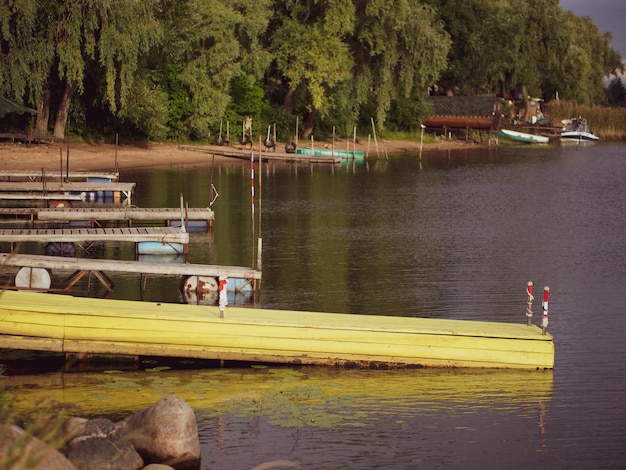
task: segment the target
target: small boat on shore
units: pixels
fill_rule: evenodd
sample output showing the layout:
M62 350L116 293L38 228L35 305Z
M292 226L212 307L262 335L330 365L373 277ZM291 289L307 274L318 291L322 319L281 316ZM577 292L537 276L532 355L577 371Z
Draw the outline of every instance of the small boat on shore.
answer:
M301 147L296 148L296 154L307 155L311 155L331 157L338 157L344 159L352 158L357 159L362 159L366 156L363 151L351 151L335 149L323 148Z
M517 142L530 143L549 143L549 138L545 136L521 132L508 129L500 129L499 134Z
M560 135L561 140L572 141L597 141L600 139L591 132L590 128L586 119L581 117L577 118L567 119L562 121L563 129Z

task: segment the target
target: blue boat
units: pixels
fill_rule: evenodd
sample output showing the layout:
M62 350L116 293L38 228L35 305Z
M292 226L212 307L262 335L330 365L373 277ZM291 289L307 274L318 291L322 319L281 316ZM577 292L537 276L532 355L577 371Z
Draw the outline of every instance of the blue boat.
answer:
M364 152L360 151L352 151L322 148L298 147L296 150L296 154L321 156L345 158L363 159L365 156Z

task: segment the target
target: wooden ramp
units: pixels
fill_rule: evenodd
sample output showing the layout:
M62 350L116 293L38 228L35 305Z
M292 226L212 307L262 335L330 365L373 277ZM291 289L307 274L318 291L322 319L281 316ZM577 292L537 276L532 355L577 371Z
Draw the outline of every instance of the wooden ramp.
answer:
M520 324L328 313L227 307L224 318L220 318L218 306L187 305L72 297L41 293L3 291L0 296L0 343L6 348L80 353L164 356L295 364L310 364L377 368L400 367L457 367L547 369L554 367L554 343L551 335L542 333L538 327Z

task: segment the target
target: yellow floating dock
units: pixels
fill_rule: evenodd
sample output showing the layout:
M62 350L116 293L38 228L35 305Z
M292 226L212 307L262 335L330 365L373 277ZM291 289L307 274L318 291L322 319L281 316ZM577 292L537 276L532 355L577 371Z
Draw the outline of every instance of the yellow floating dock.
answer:
M186 357L257 362L367 367L456 367L550 369L554 364L554 343L551 335L542 333L538 327L521 324L310 312L228 307L224 318L220 318L218 306L187 305L73 297L39 293L5 291L0 293L0 348L6 348L81 353Z

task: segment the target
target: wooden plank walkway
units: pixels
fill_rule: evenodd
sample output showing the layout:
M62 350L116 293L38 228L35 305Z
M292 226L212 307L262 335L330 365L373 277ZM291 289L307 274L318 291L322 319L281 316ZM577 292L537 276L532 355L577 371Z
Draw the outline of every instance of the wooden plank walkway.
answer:
M114 221L127 220L160 221L177 220L181 218L181 210L177 208L150 208L128 207L98 207L72 208L64 207L58 208L14 207L0 208L0 218L9 218L51 221L82 221L87 220ZM194 221L214 221L214 211L208 208L186 208L185 213L187 220Z
M257 161L260 155L263 160L273 160L294 163L294 162L309 163L341 163L341 159L338 157L314 155L308 155L292 153L274 152L263 151L260 153L255 150L254 153L255 158ZM180 146L181 149L193 151L204 152L210 154L249 160L253 151L236 149L225 147L210 147L188 146Z
M82 201L85 199L83 195L79 194L69 194L52 192L48 193L30 193L26 192L16 193L12 193L0 192L0 199L5 200L26 200L71 201Z
M24 242L77 242L102 241L147 242L178 243L189 244L189 234L179 227L123 227L121 228L83 228L61 229L0 229L0 242L9 242L13 243Z
M181 220L181 210L178 208L149 208L127 207L109 207L107 208L56 208L52 209L46 208L37 209L37 219L49 221L81 221L86 220L111 221L126 220L131 221L135 220L152 221L165 220L163 221ZM214 220L214 211L208 208L189 208L184 211L187 220L210 221ZM0 216L2 212L0 209Z
M0 266L27 267L33 268L56 269L74 271L97 271L118 272L165 275L192 275L214 277L222 276L231 278L252 279L257 280L261 279L261 272L248 267L244 267L179 263L165 263L101 259L77 258L6 253L0 253Z
M48 181L44 182L22 181L17 182L11 181L0 181L0 191L5 192L42 192L46 191L55 192L95 192L99 191L112 192L119 192L124 193L128 198L137 184L133 182L103 182L99 181L89 182L66 182Z
M55 171L49 171L13 170L0 170L0 179L5 179L6 181L17 180L23 180L40 181L44 178L55 179L67 178L71 180L79 180L86 181L90 178L97 178L108 179L114 182L119 180L119 172L105 171L71 171L65 172Z
M456 367L538 369L552 369L554 365L554 338L534 325L373 315L329 313L228 307L222 316L218 306L189 305L65 296L59 299L55 294L5 291L0 298L0 339L7 348L32 349L65 352L104 354L155 355L170 357L190 357L251 362L320 365L387 369L391 367Z
M119 194L121 199L124 197L126 201L130 203L132 199L132 194L135 187L136 183L106 182L72 182L46 181L42 182L28 181L0 181L0 199L47 199L66 200L70 199L75 200L76 196L81 196L81 199L86 198L86 194L103 193ZM23 192L23 197L18 195Z

